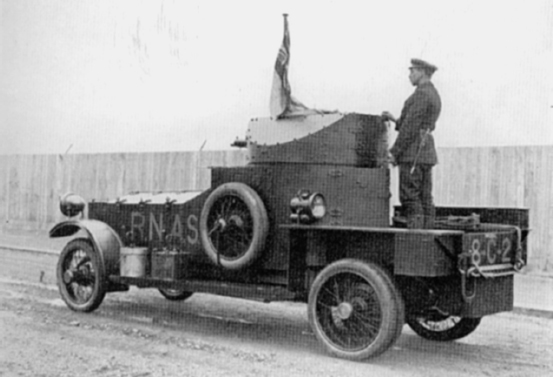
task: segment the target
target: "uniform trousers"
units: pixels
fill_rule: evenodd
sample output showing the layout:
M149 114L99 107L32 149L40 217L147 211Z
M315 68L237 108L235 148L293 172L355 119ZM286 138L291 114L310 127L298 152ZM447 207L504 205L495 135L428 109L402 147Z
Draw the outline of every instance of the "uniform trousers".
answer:
M410 228L432 228L434 225L435 211L432 193L432 171L433 165L425 164L416 164L412 173L413 163L399 163L399 177L400 201L405 215L407 219L407 226Z

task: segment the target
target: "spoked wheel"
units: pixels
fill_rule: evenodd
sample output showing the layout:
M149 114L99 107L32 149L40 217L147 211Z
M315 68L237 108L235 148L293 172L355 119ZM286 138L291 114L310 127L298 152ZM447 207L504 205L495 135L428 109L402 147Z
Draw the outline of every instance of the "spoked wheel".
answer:
M404 306L403 301L387 273L376 265L358 260L346 259L334 263L325 268L315 279L310 292L308 306L309 322L317 338L331 354L343 358L355 360L361 360L376 356L387 350L399 337L404 321Z
M158 288L159 292L167 299L171 301L183 301L187 299L193 295L193 292L185 291L185 290L166 288Z
M57 275L58 287L62 298L70 309L82 312L89 312L95 310L102 302L105 296L107 283L104 278L104 274L99 257L89 241L81 238L70 241L63 250L60 256L57 267Z
M462 338L472 333L477 328L481 321L481 318L465 318L454 316L450 316L438 313L431 313L424 315L415 315L407 317L407 323L413 330L416 333L423 338L435 341L450 341Z
M228 183L220 186L210 194L203 207L200 219L200 232L203 246L210 260L214 263L230 270L235 270L247 267L259 257L263 249L268 231L268 220L266 211L262 201L254 190L242 183Z

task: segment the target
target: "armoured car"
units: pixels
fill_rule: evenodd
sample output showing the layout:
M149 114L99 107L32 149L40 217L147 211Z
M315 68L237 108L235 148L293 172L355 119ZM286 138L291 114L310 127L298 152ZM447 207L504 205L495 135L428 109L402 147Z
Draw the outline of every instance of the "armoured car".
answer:
M185 300L196 292L200 292L266 301L298 301L306 303L309 322L316 337L331 355L347 359L360 360L377 356L390 348L399 337L405 323L423 338L439 341L452 341L468 335L476 329L482 317L513 309L513 275L525 265L527 256L528 210L511 208L438 207L434 229L407 229L400 207L391 207L390 168L386 162L388 128L379 116L352 113L333 113L278 120L267 118L253 119L249 124L245 139L233 142L235 146L247 148L248 162L244 167L211 167L211 188L201 191L150 193L133 193L106 201L86 202L76 194L65 195L60 202L61 211L69 218L51 228L50 237L84 235L70 240L61 253L56 270L60 294L70 309L86 313L95 310L109 292L128 290L129 286L157 289L167 300Z

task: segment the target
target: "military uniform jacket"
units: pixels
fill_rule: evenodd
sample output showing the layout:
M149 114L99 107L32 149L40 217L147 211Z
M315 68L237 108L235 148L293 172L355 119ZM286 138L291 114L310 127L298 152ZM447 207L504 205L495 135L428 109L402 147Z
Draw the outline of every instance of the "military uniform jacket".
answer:
M431 82L427 82L417 86L416 90L405 102L400 117L396 123L396 130L399 131L396 141L390 151L398 163L413 163L418 153L417 163L433 165L437 164L438 160L433 137L431 133L435 128L441 109L441 100L437 91Z

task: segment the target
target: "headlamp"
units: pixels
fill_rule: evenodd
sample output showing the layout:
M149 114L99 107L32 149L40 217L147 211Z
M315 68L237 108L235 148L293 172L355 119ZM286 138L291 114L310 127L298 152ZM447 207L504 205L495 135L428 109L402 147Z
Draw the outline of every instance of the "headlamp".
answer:
M295 198L293 198L290 203L291 212L290 219L294 222L307 224L312 223L323 218L326 213L326 205L324 197L319 193L312 193L308 190L300 190Z
M79 215L84 210L86 203L84 199L78 195L71 193L67 193L60 198L60 210L62 214L68 217L73 217Z

